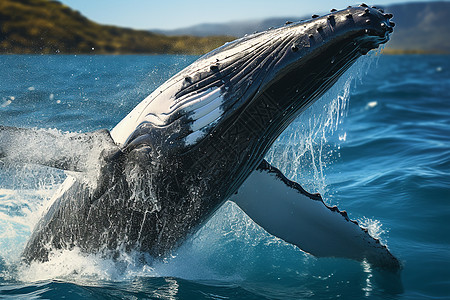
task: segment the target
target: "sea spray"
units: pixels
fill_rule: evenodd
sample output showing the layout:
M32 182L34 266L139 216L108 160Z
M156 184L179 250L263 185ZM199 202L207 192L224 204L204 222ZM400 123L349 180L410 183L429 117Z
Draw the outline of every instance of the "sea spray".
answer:
M362 84L364 76L370 68L373 62L377 57L376 53L361 58L339 79L337 83L316 102L298 117L283 133L276 141L265 157L269 162L281 170L283 174L292 180L298 182L309 192L319 192L327 203L333 196L333 191L329 191L326 176L326 170L339 156L340 145L347 139L347 134L341 126L348 111L351 87L357 83Z
M85 149L85 145L78 141L84 133L64 132L54 129L38 129L16 130L12 129L14 133L9 136L7 129L0 132L1 151L4 155L0 159L0 227L2 231L0 235L0 256L4 265L9 267L3 271L1 277L14 277L15 267L21 259L21 255L28 239L35 226L45 214L58 195L64 192L73 182L75 177L87 184L93 192L96 185L100 167L99 157L101 154L100 150L106 148L103 140L99 139L90 144L90 149ZM81 161L78 165L85 169L84 173L65 171L40 165L40 163L46 163L59 155L64 155L65 149L69 153L86 153L80 157ZM56 153L57 150L63 154Z
M16 168L13 173L17 175L10 179L15 183L17 188L11 189L0 188L0 228L2 229L0 235L0 259L3 269L0 275L0 279L9 280L20 280L17 275L17 268L21 259L21 254L30 235L37 222L40 220L50 204L50 200L59 185L59 174L49 174L40 181L36 178L31 179L26 185L20 185L20 181L18 174L23 176L23 172L29 175L33 174L28 166L24 168ZM31 181L35 181L35 187L34 189L29 186ZM40 172L35 170L35 174L43 174ZM2 171L2 175L6 174ZM6 181L2 180L2 184ZM22 186L22 188L17 187Z
M342 122L347 110L350 89L353 78L348 77L341 80L314 105L306 111L286 129L284 133L279 137L266 156L267 160L282 171L287 177L302 184L309 192L318 192L324 195L327 193L327 187L325 170L328 164L332 162L338 148L338 141L332 142L334 134L338 132L340 137L345 136L345 132L341 133L339 126ZM338 94L338 97L331 96Z

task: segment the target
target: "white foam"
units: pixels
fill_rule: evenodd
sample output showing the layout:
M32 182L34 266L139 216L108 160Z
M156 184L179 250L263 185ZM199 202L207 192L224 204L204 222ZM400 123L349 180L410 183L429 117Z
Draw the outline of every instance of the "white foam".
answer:
M33 262L29 265L23 264L19 266L17 275L19 280L27 282L39 281L53 279L62 279L71 281L82 282L90 278L91 278L97 281L104 280L113 280L118 277L115 275L118 268L112 260L106 260L94 255L86 255L82 253L77 248L70 250L54 251L50 253L50 259L46 262Z

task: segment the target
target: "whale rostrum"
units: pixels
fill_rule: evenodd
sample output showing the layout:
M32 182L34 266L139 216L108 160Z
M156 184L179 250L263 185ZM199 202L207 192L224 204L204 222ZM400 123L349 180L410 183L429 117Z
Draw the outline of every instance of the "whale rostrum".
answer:
M287 22L285 26L250 35L226 44L200 58L164 83L140 103L110 131L105 130L68 136L49 131L0 127L0 157L4 160L39 164L74 172L78 175L69 175L53 199L53 203L35 228L23 253L24 261L46 261L51 250L78 248L87 253L100 253L114 257L121 251L144 251L155 257L163 256L177 247L191 234L197 230L228 200L234 201L254 221L268 232L317 257L341 257L367 261L373 265L396 270L401 265L387 248L343 212L324 204L320 195L307 193L298 183L290 181L275 167L264 160L265 155L276 139L295 118L325 93L358 58L388 41L393 28L390 15L364 5L331 12L327 15L296 23ZM41 139L52 151L40 154L29 155L19 143L29 137ZM96 173L94 183L83 179L83 174Z

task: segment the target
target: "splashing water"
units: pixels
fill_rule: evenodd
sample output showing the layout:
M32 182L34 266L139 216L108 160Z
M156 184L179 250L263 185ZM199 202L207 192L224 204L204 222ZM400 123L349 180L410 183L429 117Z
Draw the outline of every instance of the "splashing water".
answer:
M310 192L317 192L321 194L326 202L333 197L333 192L328 190L328 185L326 179L326 169L339 156L340 144L346 140L347 134L341 127L347 113L352 85L357 83L362 84L364 75L368 73L373 62L379 58L380 49L360 58L338 81L334 86L321 97L318 101L299 116L276 141L267 154L265 159L278 168L290 179L299 183Z
M266 159L272 164L276 166L290 179L302 183L307 190L321 193L324 196L327 191L327 186L325 176L325 167L331 162L337 147L331 143L334 134L339 131L339 125L342 123L347 111L350 89L353 79L352 75L345 78L342 78L316 103L295 120L277 140L267 154ZM340 140L347 134L344 132L339 134Z

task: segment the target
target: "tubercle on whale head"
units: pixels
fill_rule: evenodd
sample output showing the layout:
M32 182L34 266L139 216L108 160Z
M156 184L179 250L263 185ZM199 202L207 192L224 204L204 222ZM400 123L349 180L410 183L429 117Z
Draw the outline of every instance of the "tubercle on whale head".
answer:
M355 48L362 55L366 54L371 50L376 48L380 45L385 43L389 40L389 36L393 31L394 23L389 20L394 16L391 14L384 14L379 10L374 8L370 8L363 3L360 7L350 7L346 9L338 11L333 9L331 13L320 17L314 14L312 19L303 22L293 23L285 26L286 30L298 29L302 31L302 34L292 41L291 51L300 54L305 54L321 47L328 43L335 45L340 41L348 40L354 43ZM299 48L303 48L303 51L298 52ZM300 44L305 47L299 47ZM343 50L337 48L335 50Z

